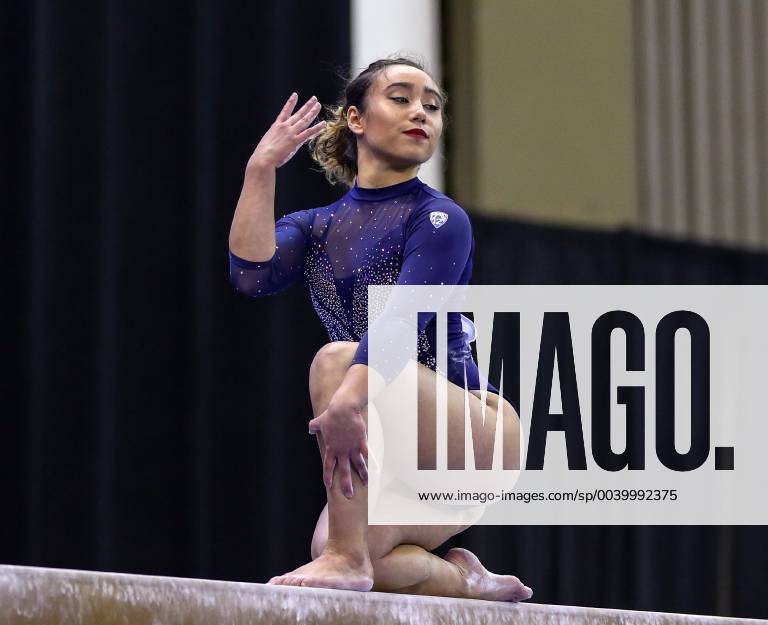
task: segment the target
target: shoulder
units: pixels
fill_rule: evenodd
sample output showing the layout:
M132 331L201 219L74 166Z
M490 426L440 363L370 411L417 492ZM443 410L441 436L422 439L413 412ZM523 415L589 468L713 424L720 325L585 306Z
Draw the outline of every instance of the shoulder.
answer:
M455 200L425 184L422 190L422 196L412 212L409 221L411 227L420 225L446 231L471 231L471 224L468 214Z
M424 195L420 205L420 210L429 212L438 211L445 212L449 217L453 217L463 222L469 222L469 217L466 211L453 199L439 191L425 184L422 190Z
M292 212L286 214L279 219L289 221L301 224L312 220L317 210L321 210L317 208L311 208L309 209L305 209Z
M290 226L296 227L300 229L306 234L310 234L318 219L323 219L325 215L332 214L334 205L325 206L295 211L287 214L283 216L277 221L277 225Z
M435 199L447 200L453 203L453 200L446 195L439 191L433 188L426 184L421 187L422 192Z

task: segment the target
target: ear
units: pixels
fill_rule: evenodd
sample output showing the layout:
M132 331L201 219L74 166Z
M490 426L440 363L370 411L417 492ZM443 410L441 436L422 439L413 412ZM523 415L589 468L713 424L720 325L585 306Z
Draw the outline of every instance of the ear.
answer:
M352 133L358 136L363 135L364 129L364 123L360 113L356 106L352 105L347 110L347 124Z

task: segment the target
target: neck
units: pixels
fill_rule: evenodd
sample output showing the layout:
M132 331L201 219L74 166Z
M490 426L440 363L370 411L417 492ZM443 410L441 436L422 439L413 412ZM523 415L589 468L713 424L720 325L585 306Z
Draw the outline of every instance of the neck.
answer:
M365 150L359 150L358 157L358 170L355 182L357 186L365 188L380 188L404 182L417 176L420 165L411 163L400 166L373 157Z

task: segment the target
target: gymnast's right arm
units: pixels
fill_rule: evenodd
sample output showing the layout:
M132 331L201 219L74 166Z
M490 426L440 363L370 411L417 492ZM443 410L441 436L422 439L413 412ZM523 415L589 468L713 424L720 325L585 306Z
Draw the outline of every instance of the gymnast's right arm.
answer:
M274 205L276 170L291 159L300 146L324 128L324 121L308 127L319 111L320 105L313 96L297 113L291 114L298 98L294 92L289 98L275 121L259 143L247 163L243 187L234 214L229 237L230 280L237 290L252 296L271 294L284 288L300 275L303 258L305 233L301 218L305 211L286 216L274 223Z

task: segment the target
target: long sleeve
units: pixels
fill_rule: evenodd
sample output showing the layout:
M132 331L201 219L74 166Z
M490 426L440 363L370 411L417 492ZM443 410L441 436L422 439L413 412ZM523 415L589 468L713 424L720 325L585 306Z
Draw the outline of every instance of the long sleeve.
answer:
M415 210L407 224L402 266L396 285L453 285L469 282L468 261L472 253L473 239L470 220L464 210L454 202L446 198L433 200ZM377 322L375 332L390 332L395 336L405 332L415 334L412 322L397 312L397 306L388 302ZM368 364L368 331L362 336L352 364ZM418 315L418 331L422 331L434 317L435 313ZM390 363L390 371L399 370L405 365L405 360L395 363Z
M260 262L248 261L237 256L229 250L229 260L230 282L239 292L254 297L273 294L283 290L302 276L306 252L310 236L312 220L312 210L306 210L292 213L280 218L275 225L276 250L271 260Z

